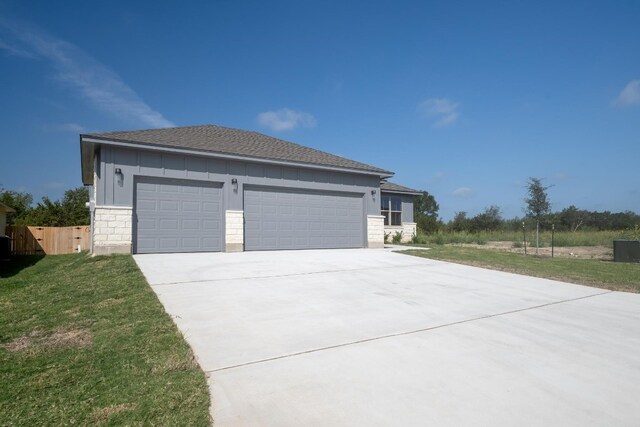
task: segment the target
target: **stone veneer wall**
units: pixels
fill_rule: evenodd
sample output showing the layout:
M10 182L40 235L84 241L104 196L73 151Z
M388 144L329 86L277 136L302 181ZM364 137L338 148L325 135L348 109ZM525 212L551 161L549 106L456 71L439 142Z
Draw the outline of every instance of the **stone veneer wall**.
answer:
M132 207L105 206L96 206L94 212L93 247L93 255L105 255L118 253L123 254L128 254L132 252Z
M401 242L406 243L411 242L412 238L417 232L417 228L416 223L412 222L403 222L401 226L384 226L384 233L389 234L388 238L388 242L392 242L392 238L396 232L401 231L403 232L403 234Z
M244 250L244 212L236 210L227 210L225 213L225 252L240 252Z
M367 248L380 248L384 247L384 216L378 215L367 215Z

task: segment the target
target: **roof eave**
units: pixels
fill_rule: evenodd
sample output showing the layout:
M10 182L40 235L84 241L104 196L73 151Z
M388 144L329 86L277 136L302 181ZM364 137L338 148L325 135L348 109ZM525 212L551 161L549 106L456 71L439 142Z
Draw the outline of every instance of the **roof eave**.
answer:
M421 192L407 191L396 190L380 189L381 193L390 193L399 194L412 195L417 196L422 194Z
M84 185L93 185L94 164L95 142L85 141L82 134L80 137L81 165L81 171L82 181Z
M187 154L193 154L203 156L228 159L233 160L256 161L262 163L274 164L317 169L329 170L378 176L382 178L388 178L394 176L393 172L383 170L379 171L348 168L308 163L264 158L220 153L210 151L193 149L187 149L143 142L136 142L102 138L89 135L80 135L81 145L81 152L83 143L91 144L91 159L93 159L93 152L96 144L100 144L125 147L130 148L142 148L151 150ZM85 178L85 158L83 153L82 163L83 167L83 183ZM93 165L91 161L91 175L92 175ZM91 177L91 183L93 178Z

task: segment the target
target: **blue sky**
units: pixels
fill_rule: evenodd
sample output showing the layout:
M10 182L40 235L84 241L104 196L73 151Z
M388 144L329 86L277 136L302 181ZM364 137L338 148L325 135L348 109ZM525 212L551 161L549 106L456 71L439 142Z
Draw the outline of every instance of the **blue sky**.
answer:
M357 1L219 1L170 3L154 2L0 1L0 186L57 198L67 189L80 185L79 133L207 123L254 130L395 171L395 182L435 194L445 221L461 210L473 215L490 205L498 205L506 217L521 215L528 176L544 177L554 210L571 205L594 210L640 210L640 1L503 1L497 2Z

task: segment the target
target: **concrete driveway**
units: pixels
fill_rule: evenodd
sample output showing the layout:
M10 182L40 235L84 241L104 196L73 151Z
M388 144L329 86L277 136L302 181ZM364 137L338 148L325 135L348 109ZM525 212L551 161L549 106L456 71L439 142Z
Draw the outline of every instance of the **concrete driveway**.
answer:
M135 259L165 307L192 346L204 370L208 372L213 403L212 412L216 425L299 426L303 425L498 426L638 426L640 414L640 295L609 291L418 258L382 250L342 250L136 255Z

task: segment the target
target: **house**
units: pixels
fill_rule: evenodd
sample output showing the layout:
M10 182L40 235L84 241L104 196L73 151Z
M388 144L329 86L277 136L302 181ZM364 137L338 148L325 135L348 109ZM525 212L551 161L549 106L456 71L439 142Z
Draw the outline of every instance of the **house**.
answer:
M397 233L402 233L401 242L409 242L416 233L416 224L413 217L414 213L413 204L414 198L422 193L415 190L389 182L383 181L380 186L381 194L381 213L384 218L384 233L388 236L389 240Z
M383 247L385 226L404 231L406 237L415 230L411 197L415 191L385 182L393 173L386 170L255 132L210 125L88 134L80 135L82 181L91 187L92 249L93 254L265 250L287 249ZM386 200L388 209L381 212L381 202Z
M4 236L6 234L7 214L15 212L15 210L1 202L0 203L0 236Z

